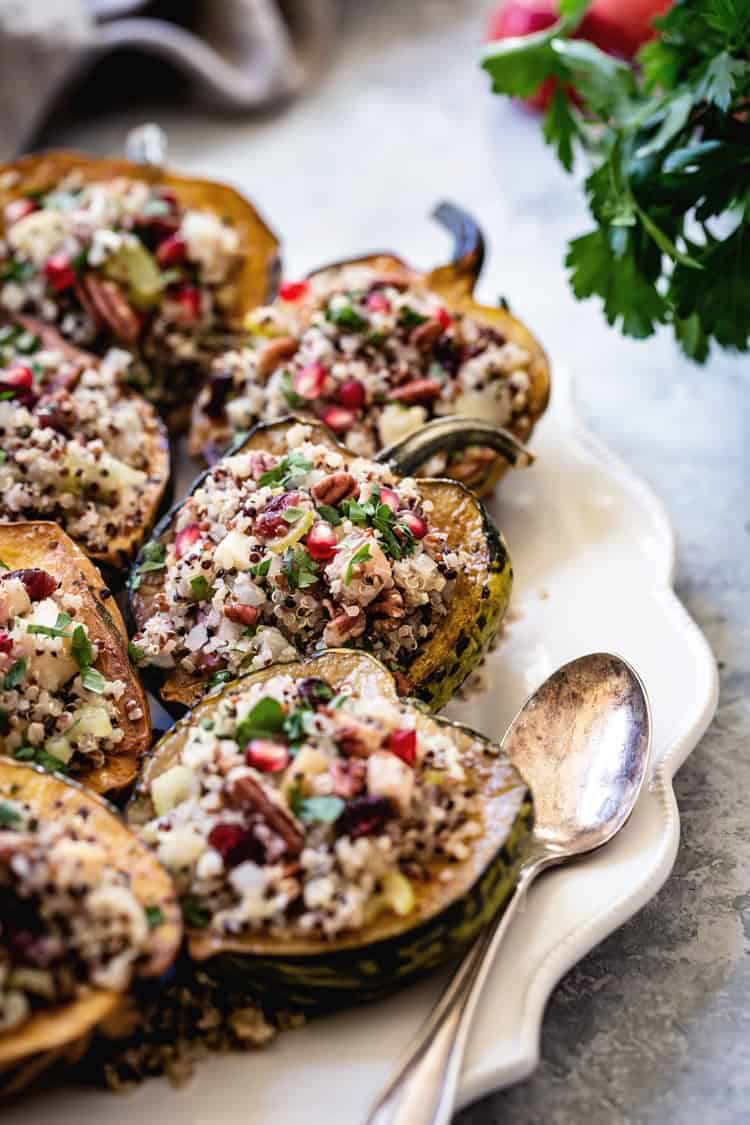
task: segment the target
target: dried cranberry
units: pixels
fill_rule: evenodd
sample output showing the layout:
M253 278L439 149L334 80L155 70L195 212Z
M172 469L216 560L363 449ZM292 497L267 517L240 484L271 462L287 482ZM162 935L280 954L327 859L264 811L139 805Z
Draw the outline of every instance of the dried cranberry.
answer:
M201 537L200 527L196 521L187 525L176 534L174 544L175 554L178 559L182 557Z
M176 216L166 214L156 215L140 214L135 217L132 225L144 243L152 250L168 238L174 235L179 227L179 222Z
M234 381L232 371L214 371L210 376L208 383L208 399L202 409L208 418L218 419L224 416L226 402L233 387Z
M282 282L279 287L278 294L280 300L287 302L293 302L298 300L307 293L309 287L309 283L305 281L291 282Z
M290 755L286 746L269 740L261 739L253 739L249 743L245 753L245 759L247 764L263 772L278 772L285 769L290 760Z
M319 413L320 419L332 430L335 435L340 436L344 435L356 423L356 416L352 411L343 407L334 405L327 405Z
M357 798L348 803L335 822L337 835L342 836L348 836L353 839L363 836L377 834L381 832L388 820L396 814L392 801L387 797L371 795Z
M262 846L250 830L239 825L235 824L220 823L213 828L208 837L208 844L220 853L226 867L233 867L247 860L262 862L264 855Z
M379 312L391 312L391 301L381 292L376 290L369 294L366 300L366 306L370 311Z
M254 626L257 622L260 615L260 611L257 607L246 605L239 603L226 603L224 606L224 615L229 620L248 627Z
M46 263L44 272L48 283L54 292L59 293L67 290L73 287L76 281L76 276L70 256L64 252L58 252L50 256Z
M331 525L320 520L312 527L305 540L307 549L311 557L318 561L328 561L335 556L338 546L337 537Z
M58 581L48 572L39 568L28 568L5 572L1 579L18 578L22 583L31 602L42 600L50 596L57 589Z
M434 318L435 318L444 330L445 330L451 327L453 323L453 319L452 317L445 308L441 307L437 311Z
M428 532L428 525L424 517L410 510L405 510L398 513L398 522L407 528L411 534L416 539L422 539Z
M399 729L392 732L388 740L388 750L410 766L415 765L416 757L417 738L415 729Z
M52 429L69 438L70 434L68 420L55 398L40 401L36 413L36 419L39 427Z
M379 495L380 503L389 507L393 512L397 511L401 502L396 492L392 489L386 486L381 486Z
M293 388L296 394L307 400L313 400L323 395L328 379L327 369L321 364L316 362L306 365L296 372L293 379Z
M348 378L341 383L336 393L337 401L346 407L356 410L360 408L364 405L366 398L366 393L364 384L357 379L353 378Z
M13 645L13 640L11 635L5 630L0 630L0 654L8 655L12 651Z
M286 532L290 526L283 516L287 508L299 506L304 497L298 492L291 491L280 495L272 499L266 506L256 522L254 530L259 537L267 539L277 538Z
M38 209L38 205L34 200L27 198L21 198L12 201L5 206L4 213L5 225L9 227L24 218Z
M301 678L297 685L297 691L300 699L312 704L327 703L333 698L334 692L330 685L323 678L312 676Z
M166 267L173 266L178 264L184 262L187 256L187 246L185 241L179 235L175 234L169 236L159 243L155 253L156 260L161 266Z

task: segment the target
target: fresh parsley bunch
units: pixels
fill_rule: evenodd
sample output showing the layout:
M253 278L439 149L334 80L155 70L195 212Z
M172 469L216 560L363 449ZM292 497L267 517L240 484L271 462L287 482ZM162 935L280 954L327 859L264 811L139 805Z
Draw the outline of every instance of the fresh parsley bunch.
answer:
M750 344L750 0L681 0L655 24L660 35L641 49L634 68L587 42L570 38L588 6L588 0L560 0L558 22L543 32L490 44L481 63L491 75L495 92L521 97L529 96L545 78L554 77L559 85L544 117L543 133L567 171L572 168L577 148L587 153L591 170L584 184L596 228L571 242L566 260L575 297L601 296L608 323L620 322L623 333L641 338L651 335L659 324L670 324L685 354L703 363L713 341L723 348L747 351ZM581 98L580 107L569 100L565 88L573 88Z

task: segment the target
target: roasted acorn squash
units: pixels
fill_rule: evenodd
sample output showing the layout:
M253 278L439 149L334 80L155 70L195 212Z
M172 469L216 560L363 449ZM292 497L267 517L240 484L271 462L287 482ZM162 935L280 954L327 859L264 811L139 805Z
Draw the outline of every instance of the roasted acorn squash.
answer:
M8 222L8 205L51 190L72 172L84 183L108 181L121 177L163 188L174 196L180 206L206 211L228 221L240 233L238 265L231 279L232 293L224 311L222 328L218 339L210 343L219 352L227 347L233 334L240 330L244 311L271 298L275 290L278 272L278 241L251 203L228 185L185 177L159 167L122 160L97 158L76 152L52 151L46 153L28 155L0 167L0 237L4 235ZM171 430L185 429L189 418L189 405L199 386L202 373L200 364L170 356L168 350L161 349L158 355L149 353L148 338L139 340L103 330L97 342L97 350L105 349L112 343L121 343L145 360L145 369L137 377L138 386L155 402L167 419ZM141 262L122 262L129 276ZM147 278L140 280L150 282L154 266L150 260Z
M139 968L139 976L158 977L168 969L178 952L182 933L180 912L171 881L153 854L129 830L114 809L79 785L48 774L35 767L1 758L0 763L0 799L22 802L30 806L41 822L48 818L65 824L84 812L86 827L104 848L109 863L129 876L131 888L144 907L153 911L145 958ZM0 1035L0 1094L15 1094L54 1063L72 1063L80 1057L98 1026L113 1018L123 999L122 993L97 989L86 989L78 999L62 1006L40 1010L15 1030Z
M119 725L125 736L100 766L79 773L76 778L96 793L114 795L127 789L135 779L141 759L151 744L151 730L148 704L138 678L129 661L127 649L127 633L119 609L95 566L56 524L41 521L0 524L0 559L6 572L33 570L47 573L57 580L59 591L77 596L81 607L74 615L85 624L90 641L97 643L98 655L94 668L107 681L123 681L127 687L117 705ZM5 752L4 736L0 733L0 753ZM130 718L129 711L139 717Z
M501 748L462 725L432 716L424 706L412 701L417 733L443 732L456 742L470 784L481 794L482 827L467 858L449 865L453 876L446 882L439 877L447 862L430 861L430 879L414 884L412 905L404 917L390 910L380 913L361 930L328 939L315 936L285 939L257 934L234 938L195 928L188 930L188 953L203 969L277 1005L297 1009L331 1007L373 999L392 990L460 953L482 926L504 904L512 891L533 826L532 794ZM270 667L215 690L160 740L147 762L127 814L132 826L142 826L156 815L150 794L151 783L177 762L190 727L209 720L220 699L237 689L282 674L298 679L318 677L336 691L346 684L347 690L368 700L396 698L395 682L384 666L366 653L332 649L301 662Z
M137 412L142 434L138 449L140 473L147 474L135 486L128 475L129 465L118 462L106 470L109 478L119 469L127 474L119 489L134 493L137 486L138 508L128 510L126 527L114 522L114 510L104 501L99 505L100 521L96 545L78 541L83 550L112 576L130 563L167 500L170 482L170 454L166 428L153 407L130 387L121 384L117 391L117 401L131 404ZM97 369L100 359L71 345L52 327L36 319L18 314L11 316L0 311L0 387L4 387L4 368L22 369L26 375L35 364L34 355L39 349L60 355L62 363L37 377L32 390L22 386L5 392L31 411L40 428L50 428L65 433L67 418L61 403L67 401L64 392L74 392L85 369ZM38 512L29 508L21 512L7 510L0 500L0 519L55 519L65 530L69 509L61 507L54 511ZM60 477L61 492L70 492L75 474L68 468L66 477ZM93 502L101 493L101 483L98 479L89 497ZM0 449L4 451L9 438L7 432L0 442ZM23 342L23 351L16 349L15 339Z
M279 311L300 309L291 319L297 328L284 328L262 315L247 314L256 341L271 337L260 351L278 350L274 371L293 361L295 332L308 325L310 283L327 288L353 267L368 267L372 272L372 283L399 288L414 286L442 299L437 321L425 321L408 308L400 310L411 318L402 322L412 326L409 335L421 357L410 379L399 368L390 389L379 385L372 409L368 407L364 385L355 378L348 378L336 388L315 390L312 369L319 354L325 369L327 352L305 351L305 367L296 371L299 385L290 371L284 377L292 381L282 386L282 397L295 409L305 408L305 399L312 400L309 409L331 425L340 436L365 412L382 410L381 394L405 407L409 404L428 418L434 414L433 398L440 400L440 378L432 378L434 367L450 369L453 360L442 356L450 343L451 317L460 314L497 333L496 342L515 346L525 352L523 404L506 424L517 440L526 441L547 405L550 385L549 365L542 347L505 304L495 307L479 305L472 296L484 259L484 238L476 222L466 213L445 202L436 209L435 217L454 234L455 246L452 262L425 272L415 269L390 252L380 252L333 263L308 274L306 282L288 285L275 303ZM226 408L245 378L250 380L253 390L268 379L271 371L261 373L261 357L254 375L243 374L242 362L230 355L217 363L208 385L194 405L189 451L197 456L230 440L232 429ZM381 329L376 323L367 327L370 310L390 309L380 290L368 296L361 315L348 308L346 325L329 306L324 316L352 333L346 344L359 339L356 332L366 333L352 369L371 363L374 372L393 359L388 350L381 354L376 338ZM479 446L464 450L460 459L450 460L444 475L455 476L481 496L489 492L508 466L507 460ZM492 407L479 392L461 393L467 405L456 410L461 415L491 417ZM272 389L265 412L253 405L242 425L271 420L277 391ZM382 444L394 439L385 434L384 415L374 425L370 439ZM365 282L352 280L350 294ZM386 428L406 430L403 421ZM471 357L476 353L466 342L465 347ZM418 333L429 333L418 345ZM402 361L408 365L418 362L414 358ZM373 352L366 351L371 338ZM381 304L369 304L377 297Z
M419 492L432 503L431 521L447 537L449 548L464 548L470 553L471 563L457 575L457 585L449 613L430 640L419 648L410 667L399 671L398 680L401 694L414 695L439 711L483 657L500 624L510 597L513 573L507 546L479 500L463 485L453 480L423 478L418 481ZM438 451L462 447L479 439L511 457L516 454L504 431L486 423L448 418L433 422L378 456L400 476ZM150 544L145 545L131 572L129 606L136 628L140 630L153 614L163 586L163 572L148 561L157 553L162 558L165 546L174 540L179 504L158 524ZM234 454L262 450L281 455L287 451L287 432L301 422L312 426L315 441L341 453L347 465L355 458L321 423L291 416L274 423L259 426L230 451ZM178 668L153 676L152 682L166 706L177 705L177 714L194 705L203 693L212 673L190 673ZM215 469L216 465L193 484L193 493Z

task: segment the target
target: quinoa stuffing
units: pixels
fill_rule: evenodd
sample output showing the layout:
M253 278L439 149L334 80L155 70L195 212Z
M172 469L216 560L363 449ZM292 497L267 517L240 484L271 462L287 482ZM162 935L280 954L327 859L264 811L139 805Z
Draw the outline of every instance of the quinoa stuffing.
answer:
M363 928L386 911L405 918L415 909L419 884L434 878L450 880L453 865L466 859L482 829L481 803L453 739L434 724L417 724L415 710L368 687L365 695L346 681L335 692L326 680L311 676L299 680L281 672L261 682L240 682L224 693L209 717L190 725L177 761L150 781L147 789L156 815L141 827L141 835L174 878L187 926L225 937L261 933L280 938L331 938Z
M277 301L252 313L247 344L218 359L196 404L190 450L198 456L208 446L225 444L233 434L261 421L270 421L300 408L315 414L357 455L367 456L414 431L434 416L458 414L481 418L512 428L523 439L529 431L530 354L495 330L464 313L448 312L439 296L405 275L377 273L372 267L360 264L282 287ZM466 480L478 470L475 462L493 458L490 450L471 449L450 459L451 474ZM425 468L432 474L443 473L450 461L441 454Z
M132 642L140 663L206 676L227 675L260 668L311 651L320 645L363 647L393 666L411 660L447 616L465 553L448 547L446 535L430 525L431 502L422 500L416 480L396 478L389 468L361 458L346 460L341 453L311 440L311 427L300 423L289 428L284 457L261 451L234 454L218 463L178 510L171 542L148 544L135 571L134 586L147 579L156 593Z
M192 375L189 370L179 389L173 383L180 365L204 360L213 334L225 332L226 313L235 297L233 279L240 264L240 238L236 228L211 211L184 207L170 188L121 176L97 182L87 182L75 170L48 190L12 200L5 208L5 233L0 245L0 305L12 312L27 312L55 325L66 339L80 346L101 349L113 343L136 349L147 364L163 362L170 366L171 394L190 388ZM131 378L156 393L147 372L134 367Z
M111 864L87 821L85 805L74 816L39 820L28 803L4 796L0 801L0 895L3 921L0 930L0 1035L20 1029L34 1013L75 1000L91 988L118 991L125 990L149 940L150 915L132 891L128 875Z
M165 449L164 430L153 408L134 393L124 392L118 380L131 359L127 353L113 348L100 363L66 346L58 350L17 324L5 324L0 332L0 519L48 518L57 521L89 554L106 553L114 538L143 534L153 518L155 502L166 482L166 455L154 464L154 452Z
M127 699L128 685L121 680L107 681L97 667L98 650L90 638L87 625L77 618L83 605L79 594L61 590L55 577L43 569L31 568L22 570L0 572L0 751L16 760L33 762L49 770L78 774L102 765L107 753L115 749L125 736L118 719L122 708L131 720L143 716L137 701Z

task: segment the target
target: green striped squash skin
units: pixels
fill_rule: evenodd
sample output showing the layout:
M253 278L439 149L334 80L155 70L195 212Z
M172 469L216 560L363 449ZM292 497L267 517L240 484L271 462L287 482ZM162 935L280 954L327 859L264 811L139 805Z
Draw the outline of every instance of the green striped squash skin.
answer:
M485 871L465 895L416 928L362 948L334 949L325 955L276 957L229 952L218 954L200 963L201 970L245 991L271 1008L312 1012L330 1010L383 998L411 981L460 955L469 945L485 923L506 905L514 889L528 846L533 826L533 808L530 798L522 803L507 839Z

